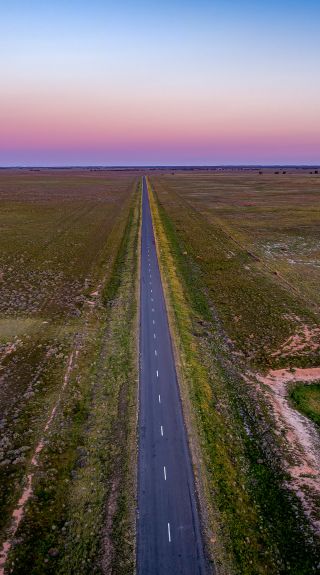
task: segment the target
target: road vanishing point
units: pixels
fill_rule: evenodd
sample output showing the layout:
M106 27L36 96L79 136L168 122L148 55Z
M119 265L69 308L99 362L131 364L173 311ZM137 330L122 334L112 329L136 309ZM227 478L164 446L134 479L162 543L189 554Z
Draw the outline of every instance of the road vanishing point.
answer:
M167 314L156 249L146 180L144 176L142 197L141 275L140 296L140 360L138 490L137 535L137 567L138 575L203 575L208 572L205 557L195 490L194 479L176 372Z

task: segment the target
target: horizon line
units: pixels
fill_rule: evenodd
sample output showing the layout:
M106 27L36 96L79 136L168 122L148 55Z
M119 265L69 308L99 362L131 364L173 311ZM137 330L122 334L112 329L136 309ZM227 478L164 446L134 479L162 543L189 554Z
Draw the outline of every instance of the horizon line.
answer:
M262 168L300 168L304 169L313 168L320 168L320 164L308 164L304 163L286 164L279 163L269 164L232 163L224 163L222 164L150 164L146 165L142 164L128 164L124 165L110 164L56 164L52 165L42 164L29 164L25 165L21 164L11 165L0 165L0 169L90 169L94 168L105 169L193 169L212 168L210 169L225 168L253 168L257 169Z

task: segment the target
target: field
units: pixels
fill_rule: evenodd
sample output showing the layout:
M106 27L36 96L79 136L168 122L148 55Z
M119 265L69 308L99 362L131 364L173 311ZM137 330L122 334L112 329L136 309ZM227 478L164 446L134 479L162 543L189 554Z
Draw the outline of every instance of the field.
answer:
M187 418L200 499L207 532L207 539L218 573L268 574L292 573L308 575L317 571L320 557L319 527L320 513L320 490L319 431L304 408L304 417L295 407L290 396L292 384L312 385L320 379L319 266L320 179L318 174L303 170L251 170L205 170L153 172L149 178L162 272L170 308L170 320L175 342L185 414Z
M134 506L135 444L137 357L136 323L137 319L138 243L140 212L139 180L135 173L85 170L43 170L1 170L0 175L0 261L1 280L0 307L1 378L0 397L1 425L0 465L1 537L7 573L71 573L93 573L132 573L134 562Z
M187 430L189 439L208 555L218 575L310 575L318 572L320 561L320 459L319 454L320 306L320 174L301 169L153 170L148 171L149 195ZM139 256L141 185L141 171L90 169L0 170L0 499L1 573L42 575L129 574L135 573L136 454L137 438Z

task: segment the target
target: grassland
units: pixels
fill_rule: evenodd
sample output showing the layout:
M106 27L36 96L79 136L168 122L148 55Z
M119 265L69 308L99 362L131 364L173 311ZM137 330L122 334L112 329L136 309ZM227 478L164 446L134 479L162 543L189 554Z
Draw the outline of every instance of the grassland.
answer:
M1 449L0 478L1 500L1 540L12 542L5 571L12 573L131 573L134 568L134 547L135 447L137 369L137 320L138 242L140 219L140 199L138 179L134 173L92 172L85 170L40 172L23 171L3 171L0 176L1 230L1 298L2 318L0 322L1 354ZM19 526L12 539L12 514L31 474L32 492L25 505Z
M152 207L163 277L165 284L179 367L185 414L187 419L200 498L206 525L207 541L219 573L256 574L308 574L317 572L320 556L319 539L291 482L289 467L295 456L290 450L284 426L278 427L273 409L253 374L267 374L274 370L302 368L320 365L317 301L312 278L308 279L309 259L304 262L304 281L300 281L299 274L289 272L290 262L285 261L284 250L276 263L265 254L263 246L283 235L295 237L296 251L302 243L301 237L308 237L312 246L312 258L316 258L316 219L319 208L318 198L319 180L309 174L237 173L176 172L152 174L150 181L153 190ZM319 501L313 501L315 516L319 510Z
M293 388L290 395L296 407L305 415L314 421L318 425L320 425L320 384L302 385L298 385Z

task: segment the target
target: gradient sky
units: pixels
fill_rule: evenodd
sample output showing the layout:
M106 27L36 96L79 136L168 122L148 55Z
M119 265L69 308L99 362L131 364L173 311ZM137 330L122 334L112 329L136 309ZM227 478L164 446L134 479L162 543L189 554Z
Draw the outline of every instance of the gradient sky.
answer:
M320 35L320 1L192 0L127 1L87 0L0 0L0 165L63 165L99 164L110 165L278 163L320 164Z

